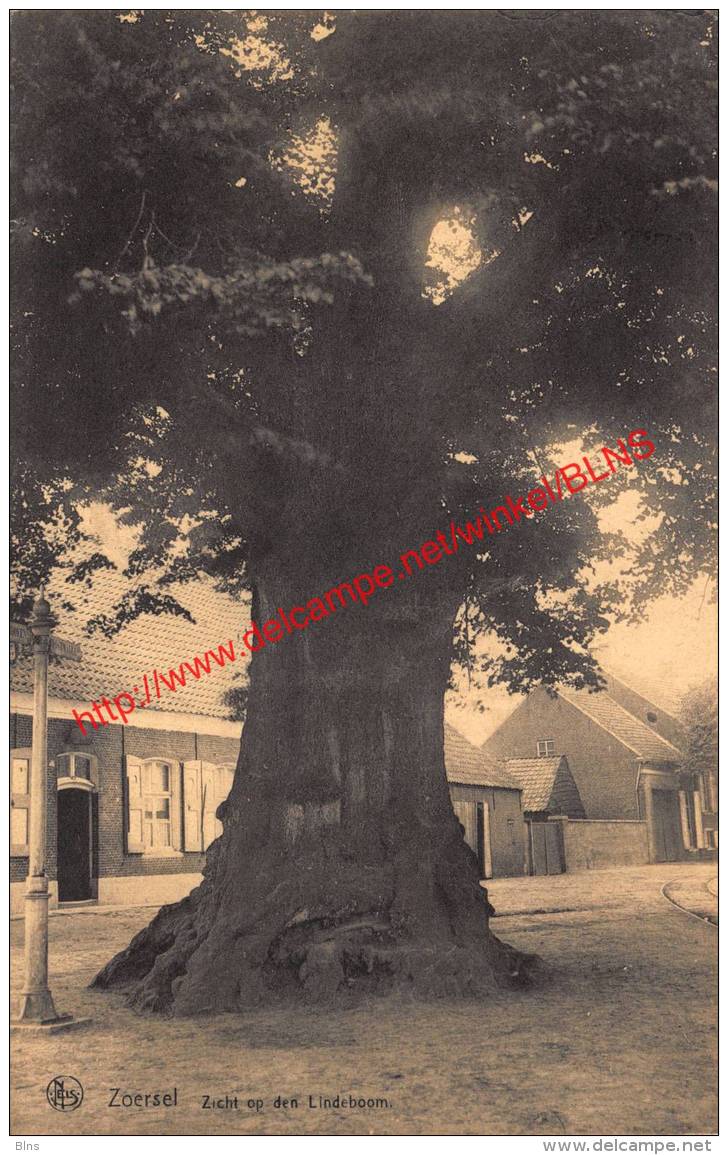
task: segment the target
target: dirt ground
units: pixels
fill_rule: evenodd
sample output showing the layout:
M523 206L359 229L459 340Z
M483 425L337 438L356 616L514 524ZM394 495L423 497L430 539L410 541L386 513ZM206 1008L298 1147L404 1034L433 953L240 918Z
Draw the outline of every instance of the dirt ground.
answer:
M495 880L489 884L496 933L519 948L540 954L550 968L550 981L539 990L506 993L485 1001L406 1004L379 1000L353 1011L271 1010L199 1020L141 1019L127 1010L119 997L85 989L96 970L150 919L150 909L51 917L51 985L58 1009L92 1017L91 1026L52 1037L12 1036L13 1135L62 1134L567 1134L704 1135L716 1132L716 928L678 910L659 893L663 884L689 880L691 892L703 890L716 873L715 866L674 864L549 877ZM83 1104L71 1113L51 1109L45 1088L56 1075L73 1075L84 1087ZM177 1107L109 1107L113 1087L130 1094L177 1091ZM13 922L14 992L19 991L23 923ZM318 1106L318 1096L381 1100L370 1107ZM237 1103L237 1108L203 1109L204 1095ZM275 1106L276 1096L298 1100L298 1106Z

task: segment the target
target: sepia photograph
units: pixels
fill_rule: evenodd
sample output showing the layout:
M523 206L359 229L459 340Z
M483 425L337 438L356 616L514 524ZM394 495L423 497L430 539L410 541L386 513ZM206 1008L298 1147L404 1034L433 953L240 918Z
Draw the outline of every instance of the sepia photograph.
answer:
M704 8L118 9L9 8L10 594L9 747L10 1150L65 1149L62 1137L136 1137L177 1150L182 1137L487 1136L494 1155L516 1152L711 1153L717 1132L718 823L717 449L718 441L718 13Z

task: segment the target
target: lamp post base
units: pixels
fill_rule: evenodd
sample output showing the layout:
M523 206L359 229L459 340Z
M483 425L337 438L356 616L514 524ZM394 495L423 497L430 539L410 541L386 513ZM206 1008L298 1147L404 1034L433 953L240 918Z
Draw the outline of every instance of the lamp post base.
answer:
M61 1017L57 1013L50 990L46 988L38 990L23 990L21 996L21 1001L18 1016L18 1021L42 1022L55 1020Z
M32 1031L44 1033L56 1033L62 1030L71 1029L91 1023L89 1018L76 1018L71 1014L57 1013L50 990L22 992L18 1017L11 1021L11 1031Z
M45 1020L17 1019L12 1021L10 1025L10 1033L19 1033L54 1034L66 1030L76 1029L88 1025L93 1021L89 1018L77 1018L70 1014L60 1014L54 1019Z

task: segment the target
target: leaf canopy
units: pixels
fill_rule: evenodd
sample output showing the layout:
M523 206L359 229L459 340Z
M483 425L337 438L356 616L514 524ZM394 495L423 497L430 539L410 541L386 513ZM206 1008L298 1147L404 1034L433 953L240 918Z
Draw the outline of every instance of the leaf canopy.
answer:
M587 643L615 612L640 612L656 593L679 592L714 560L716 32L714 15L694 10L261 13L154 10L120 16L108 11L15 12L12 23L14 540L18 597L23 600L82 537L81 504L101 497L140 530L129 576L155 575L158 590L128 601L105 624L114 629L139 612L176 608L168 587L206 572L230 591L244 588L274 537L297 558L303 576L382 561L377 541L415 545L453 517L535 483L541 472L563 462L558 447L580 440L588 450L645 427L658 445L653 469L624 473L624 485L639 492L645 533L636 544L600 528L599 508L616 490L568 503L502 537L466 571L452 567L466 606L455 648L464 661L477 631L494 629L508 648L490 673L516 688L545 677L594 676ZM436 299L428 256L434 227L448 218L466 222L479 264ZM631 562L598 582L589 568L621 555ZM297 529L302 496L320 512L316 524ZM92 552L85 576L107 561Z

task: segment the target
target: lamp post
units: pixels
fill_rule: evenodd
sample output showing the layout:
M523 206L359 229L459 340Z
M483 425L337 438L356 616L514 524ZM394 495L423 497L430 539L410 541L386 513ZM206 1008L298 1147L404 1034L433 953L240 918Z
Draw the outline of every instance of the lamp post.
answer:
M50 1033L83 1025L91 1020L57 1013L48 983L48 879L46 873L47 752L48 661L51 654L79 661L81 657L79 645L51 635L56 622L42 591L34 605L30 628L11 623L11 641L17 644L32 642L34 673L34 687L30 805L29 859L25 898L25 975L18 1015L11 1025L12 1029L29 1029Z

